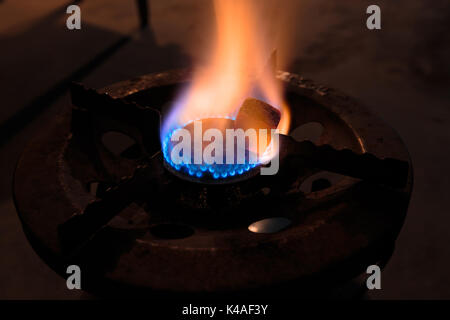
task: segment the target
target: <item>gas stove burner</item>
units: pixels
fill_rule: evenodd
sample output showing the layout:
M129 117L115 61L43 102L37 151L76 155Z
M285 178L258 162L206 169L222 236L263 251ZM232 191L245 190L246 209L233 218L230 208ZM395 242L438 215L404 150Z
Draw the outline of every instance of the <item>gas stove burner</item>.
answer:
M291 108L291 135L279 135L279 173L271 176L256 174L262 166L258 165L246 172L247 167L180 167L178 171L168 160L169 144L161 143L161 111L192 78L190 70L179 70L149 75L112 85L101 90L87 89L78 84L72 87L72 106L51 125L47 125L24 151L17 165L14 180L14 199L25 233L36 252L56 271L65 277L68 264L78 264L83 271L83 288L101 294L149 295L186 293L211 295L226 292L281 297L309 295L364 274L368 265L386 263L405 218L412 189L413 176L408 150L394 131L347 95L286 72L278 72L276 79L284 89L286 102ZM315 143L304 141L293 133L311 122L320 123L324 129ZM122 152L113 153L104 142L110 132L125 135L130 143ZM234 119L217 119L231 125ZM324 175L331 173L337 176L334 180Z
M202 160L200 164L195 164L191 156L188 163L183 162L175 164L170 157L173 150L174 144L171 140L173 134L177 130L173 130L163 139L162 150L166 166L168 169L181 178L186 178L192 181L203 183L230 183L245 179L258 173L258 167L261 163L256 162L251 159L250 152L246 149L243 163L237 163L236 158L236 149L233 163L226 164L226 152L225 143L222 153L221 163L213 163L209 164ZM182 127L192 134L189 136L194 136L194 121L201 121L204 132L210 128L216 129L220 128L223 133L225 130L234 128L234 124L235 120L228 117L220 118L212 118L193 120ZM202 149L202 155L204 150L204 145ZM192 142L192 150L194 146Z

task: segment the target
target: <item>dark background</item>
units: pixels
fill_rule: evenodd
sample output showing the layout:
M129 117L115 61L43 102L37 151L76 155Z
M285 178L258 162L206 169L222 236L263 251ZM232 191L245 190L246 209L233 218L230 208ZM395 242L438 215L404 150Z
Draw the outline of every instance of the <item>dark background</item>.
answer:
M368 293L369 299L415 299L450 298L450 211L449 200L450 126L450 0L377 0L373 1L355 0L305 0L299 1L279 0L280 7L293 8L290 18L284 22L290 50L280 53L285 63L280 67L341 90L358 99L397 130L409 149L413 161L415 185L406 222L399 236L394 254L382 275L382 290ZM65 85L71 80L79 80L90 86L99 87L146 73L187 66L198 58L208 43L209 27L213 17L210 0L149 0L149 28L139 32L139 16L135 0L85 0L80 3L82 10L82 31L69 31L66 27L66 8L72 2L59 0L0 0L0 175L0 298L88 298L88 294L66 290L65 282L39 259L25 238L12 201L11 188L14 166L23 148L51 118L70 104ZM365 25L366 9L369 4L378 4L382 10L382 31L368 31Z

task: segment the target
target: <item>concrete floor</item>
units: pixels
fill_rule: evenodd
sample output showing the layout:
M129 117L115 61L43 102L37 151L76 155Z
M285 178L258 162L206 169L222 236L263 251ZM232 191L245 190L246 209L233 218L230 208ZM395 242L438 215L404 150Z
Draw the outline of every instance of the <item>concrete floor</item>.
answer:
M449 0L349 1L315 0L293 1L279 1L281 8L289 8L290 15L283 19L285 33L281 40L290 45L280 51L282 67L343 91L357 98L397 130L409 149L414 163L415 184L407 219L398 239L395 253L382 275L382 290L368 294L371 299L419 299L450 298L450 250L446 247L450 241L450 203L447 197L450 181L450 132L449 128L450 114L450 4ZM82 81L95 88L138 75L187 65L201 57L203 50L208 44L209 24L212 20L210 0L150 0L150 30L139 33L136 8L133 1L111 0L87 0L82 2L82 31L68 31L65 27L65 9L70 2L58 0L0 0L0 79L1 91L0 124L22 109L33 103L34 99L86 63L103 50L129 34L133 37L101 65L82 76ZM51 299L70 299L87 298L87 294L67 291L65 283L38 258L25 239L11 199L11 183L14 166L22 149L46 122L70 103L67 94L63 94L37 117L27 123L0 147L0 171L3 177L0 182L0 298ZM382 31L368 31L365 26L365 8L374 2L382 8Z

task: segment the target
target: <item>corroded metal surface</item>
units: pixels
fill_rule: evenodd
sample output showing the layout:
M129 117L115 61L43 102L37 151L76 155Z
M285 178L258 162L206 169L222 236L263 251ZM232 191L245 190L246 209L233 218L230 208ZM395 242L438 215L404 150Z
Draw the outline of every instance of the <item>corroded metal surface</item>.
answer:
M132 204L125 207L103 228L76 252L65 253L57 228L73 215L82 213L88 205L102 196L89 194L87 185L91 182L120 185L122 179L131 176L138 165L150 165L145 162L151 152L133 124L125 125L113 117L99 121L90 118L84 123L93 129L90 149L71 132L71 115L69 111L59 118L27 147L17 165L14 187L16 205L26 233L38 253L57 271L63 273L68 263L76 262L83 266L87 288L128 288L167 292L194 292L243 291L269 287L275 295L278 288L292 287L313 281L317 284L348 279L364 271L367 265L379 261L392 247L404 220L412 188L412 169L405 188L389 188L345 177L329 188L305 194L300 189L301 183L319 170L302 166L302 162L281 163L280 175L272 178L259 176L233 185L208 187L178 179L164 168L161 157L156 153L152 165L156 188L144 190ZM350 149L357 153L370 152L381 158L391 157L411 163L407 150L396 133L352 99L332 89L324 87L287 72L279 72L277 77L286 88L286 98L292 110L292 129L312 121L319 122L325 127L318 144L329 144L338 149ZM189 81L189 71L175 71L150 75L113 85L103 90L108 96L151 108L159 112L170 102L182 83ZM101 144L100 137L105 131L118 129L133 137L143 148L142 156L134 160L112 156ZM293 223L279 233L263 234L249 232L248 227L252 222L273 217L285 217ZM73 111L84 117L83 109ZM160 230L175 230L174 235ZM291 172L293 167L297 168L295 177Z

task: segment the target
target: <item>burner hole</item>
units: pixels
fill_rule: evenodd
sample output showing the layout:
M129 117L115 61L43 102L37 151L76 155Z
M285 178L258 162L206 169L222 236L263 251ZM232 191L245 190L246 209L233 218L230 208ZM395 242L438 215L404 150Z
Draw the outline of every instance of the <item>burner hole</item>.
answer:
M317 144L322 134L324 129L323 125L318 122L309 122L304 124L303 124L296 128L290 132L290 136L291 136L297 141L309 140Z
M331 182L327 179L323 178L319 178L319 179L314 180L311 185L311 192L315 192L318 191L328 188L331 186Z
M186 238L194 234L194 230L190 227L184 225L172 224L160 224L150 228L150 233L156 237L158 238L165 239L179 239Z
M104 133L101 140L106 149L116 156L120 156L124 158L131 159L136 159L142 156L142 152L140 147L138 143L134 139L127 135L123 133L115 131L110 131L105 133Z
M323 171L315 174L309 177L301 183L300 189L303 193L307 193L319 191L328 188L342 180L345 176L339 174Z
M291 220L288 219L283 217L274 217L272 218L268 218L257 221L249 225L248 230L254 233L273 233L278 232L286 228L291 224Z
M111 185L110 183L96 181L92 181L87 184L87 189L89 193L97 197L102 197L104 193Z
M142 153L141 148L139 144L136 143L134 144L122 152L120 154L121 157L128 159L136 159L141 158L143 154Z

